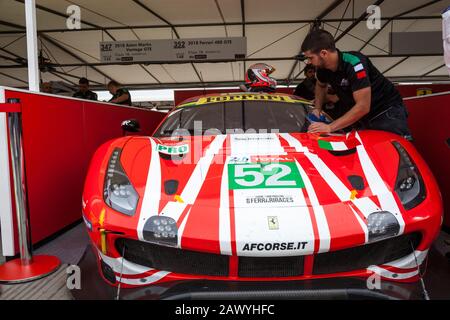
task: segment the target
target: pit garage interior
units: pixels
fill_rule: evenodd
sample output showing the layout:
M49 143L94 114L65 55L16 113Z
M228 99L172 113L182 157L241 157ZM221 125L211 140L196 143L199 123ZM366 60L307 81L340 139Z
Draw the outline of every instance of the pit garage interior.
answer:
M292 94L296 86L304 80L305 62L299 59L301 43L313 26L328 30L335 38L337 48L343 51L358 51L369 57L377 69L394 84L403 98L409 113L409 125L414 139L413 143L432 171L441 192L444 211L441 231L430 250L426 263L419 272L421 278L415 283L388 283L386 290L392 299L450 299L450 143L450 128L446 123L450 118L450 65L444 61L442 13L450 4L443 0L277 0L125 0L121 1L53 0L0 0L0 254L0 265L17 260L17 269L26 259L37 262L31 256L47 255L58 258L61 264L57 270L44 278L22 283L0 282L0 300L24 300L117 299L117 288L106 285L99 274L82 215L82 193L89 163L96 149L104 142L125 135L120 125L126 119L138 119L141 127L140 135L150 135L170 110L184 100L199 95L240 91L248 67L255 63L267 63L276 69L272 75L277 81L277 92ZM201 57L172 60L157 59L135 62L103 61L100 52L100 42L162 40L219 39L240 38L245 39L245 53L231 58L210 59ZM220 285L200 283L197 288L182 285L178 287L154 286L144 290L120 289L120 299L154 299L174 297L182 299L205 296L209 292L198 290L208 285L213 292ZM19 115L23 135L20 140L26 175L22 187L14 181L14 161L20 161L12 153L10 113ZM107 83L113 79L131 92L132 107L107 103L111 96L107 90ZM71 98L83 76L90 81L90 89L98 93L99 102ZM67 267L79 265L82 271L81 289L67 287ZM340 279L334 283L317 283L318 288L357 288L362 282L353 278L344 284ZM283 284L286 292L311 288L300 281ZM379 27L368 28L374 21L373 11L367 10L372 4L380 9ZM26 189L24 210L18 209L18 190ZM52 93L42 93L42 83L51 83ZM74 12L80 12L80 28L75 27ZM254 283L244 290L259 291ZM19 216L21 211L27 219L25 223Z

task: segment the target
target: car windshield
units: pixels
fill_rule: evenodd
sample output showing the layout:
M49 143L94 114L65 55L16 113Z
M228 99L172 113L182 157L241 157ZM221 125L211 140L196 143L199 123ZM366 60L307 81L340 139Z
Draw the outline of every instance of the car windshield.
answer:
M299 132L305 132L307 119L307 105L300 103L293 103L270 101L253 101L246 100L240 101L219 102L179 108L171 113L156 131L155 136L159 137L185 135L219 134L245 132L256 130L253 132L278 132L282 133Z

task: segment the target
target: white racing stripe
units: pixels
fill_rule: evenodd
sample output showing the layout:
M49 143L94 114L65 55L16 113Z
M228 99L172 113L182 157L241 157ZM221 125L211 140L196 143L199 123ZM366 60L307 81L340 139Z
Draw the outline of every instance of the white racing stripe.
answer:
M114 258L106 256L102 252L97 249L97 251L100 257L105 263L111 267L116 274L116 280L124 284L140 286L147 285L155 282L160 280L171 273L167 271L159 271L149 276L140 278L126 278L126 276L136 275L143 274L149 271L155 270L156 269L141 266L128 261L122 257L118 258ZM121 279L120 274L123 274Z
M380 211L380 210L376 204L370 199L366 197L362 198L357 198L351 199L351 192L343 183L321 159L317 155L308 152L304 154L311 162L322 177L327 183L335 193L342 202L352 201L367 219L371 212Z
M314 233L311 218L301 188L264 188L260 189L233 189L234 196L235 230L237 255L242 256L286 256L311 254L314 250ZM231 155L270 155L274 156L286 154L277 135L273 134L260 134L258 135L241 135L231 136ZM278 196L291 198L296 206L276 205L271 205L246 204L246 199L254 197L271 197ZM269 229L269 217L275 217L278 223L278 228ZM254 205L259 206L256 211Z
M131 285L139 286L143 286L156 282L160 280L169 274L170 274L170 272L164 271L159 271L147 277L143 278L136 279L128 278L122 278L120 282L124 284ZM120 277L116 276L117 281L119 281Z
M361 218L350 205L350 207L354 215L361 227L364 231L365 239L365 243L368 243L368 237L369 233L367 225Z
M178 248L181 248L181 242L183 235L186 224L191 211L192 207L191 207L184 218L181 224L179 229L178 230L177 244Z
M412 271L405 272L399 271L394 271L388 270L379 266L371 266L366 269L369 271L371 271L383 277L395 280L399 280L408 279L418 275L418 267L423 263L428 253L428 249L423 251L416 250L412 253L402 258L396 260L389 263L384 263L385 266L408 270L409 269L417 268L416 270Z
M113 258L105 255L99 250L97 248L97 251L101 259L108 265L113 269L113 271L120 274L122 269L122 260L123 262L123 270L122 274L125 275L136 275L144 273L150 271L154 270L154 269L135 264L122 258L122 257L117 258Z
M330 142L331 146L332 146L332 150L337 151L343 151L348 150L348 149L347 145L343 142Z
M369 156L358 133L356 133L356 137L361 143L357 148L357 153L365 176L371 190L373 194L378 196L382 210L391 212L395 216L398 221L400 228L399 234L403 234L405 226L405 223L403 217L397 204L392 193L387 187Z
M377 266L372 266L366 269L369 271L371 271L385 278L391 279L394 280L403 280L411 278L417 275L418 275L418 270L415 270L411 272L404 273L400 273L394 272L381 268Z
M170 202L165 206L161 213L177 221L188 204L194 204L203 184L210 166L212 164L214 157L222 147L223 143L226 138L226 135L217 135L209 146L204 155L198 162L181 194L181 198L184 203Z
M230 146L233 156L242 155L242 154L251 156L256 155L287 155L279 140L277 134L273 133L263 133L257 134L248 133L244 134L230 134Z
M319 156L308 151L303 153L310 161L321 176L334 192L342 202L352 201L355 205L361 212L366 218L372 213L380 210L376 204L370 199L366 197L362 198L355 198L352 200L351 196L351 192L344 184L323 161ZM368 236L368 231L367 226L363 228L365 234L366 242L367 244ZM366 223L362 221L357 213L353 211L359 223ZM288 141L294 148L297 144L290 142L293 140L289 139ZM291 137L296 140L298 139Z
M290 146L294 148L295 148L296 152L307 152L309 151L307 147L303 146L299 141L288 133L280 133L280 136L287 141Z
M272 208L260 208L257 212L252 208L235 208L235 223L237 252L239 256L288 256L312 254L314 251L314 233L308 207L302 207L282 208L275 210ZM269 225L269 217L276 217L278 229L270 230ZM298 194L303 195L300 189ZM288 245L292 246L289 249Z
M231 240L231 223L230 219L229 196L228 173L228 169L229 157L227 157L225 161L222 176L221 183L220 196L219 219L219 236L220 250L222 255L232 255Z
M394 261L385 264L386 266L390 266L394 267L399 268L409 269L417 267L417 263L420 266L423 262L425 259L427 255L429 250L428 249L423 251L415 250L413 255L413 252L409 255ZM417 262L416 264L416 260L417 258Z
M151 148L151 157L150 162L142 206L141 208L139 220L137 230L138 236L140 240L144 240L143 233L143 229L146 221L150 216L158 215L160 198L161 194L161 167L159 155L157 151L157 146L155 142L150 138Z
M328 184L339 198L342 201L350 201L351 192L333 172L328 167L316 154L313 154L306 148L295 138L288 134L281 134L282 137L288 141L289 145L297 150L304 150L304 154L311 162L322 177ZM355 198L353 201L357 207L361 210L366 217L372 212L379 211L379 209L374 202L369 199L365 198Z
M323 207L319 202L313 186L308 176L304 170L296 160L296 164L305 185L306 190L313 209L318 229L319 237L319 248L318 253L327 252L329 251L331 238L329 227Z

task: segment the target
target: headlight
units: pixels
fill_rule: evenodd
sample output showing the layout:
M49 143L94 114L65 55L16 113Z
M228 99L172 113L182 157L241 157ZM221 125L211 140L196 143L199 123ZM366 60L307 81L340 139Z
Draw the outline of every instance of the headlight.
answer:
M162 245L177 246L178 230L176 222L173 218L160 215L158 216L153 216L148 219L144 226L143 233L144 240L158 244Z
M138 194L132 185L122 167L120 161L121 149L115 148L108 163L107 174L106 172L104 187L104 202L113 209L126 215L130 216L134 215L139 198Z
M399 153L400 159L396 182L395 186L395 190L401 201L405 209L408 210L413 208L422 202L426 196L425 186L422 178L416 166L406 151L400 143L394 140L393 144Z
M389 212L385 211L381 211L377 212L374 212L369 215L367 221L368 225L369 237L369 242L378 241L387 238L397 236L400 230L400 226L397 220L393 214Z

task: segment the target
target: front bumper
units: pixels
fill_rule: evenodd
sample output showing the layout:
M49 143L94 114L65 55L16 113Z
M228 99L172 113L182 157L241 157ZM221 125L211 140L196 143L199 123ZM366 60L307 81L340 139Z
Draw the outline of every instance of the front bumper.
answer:
M201 280L180 280L164 282L142 287L120 289L120 299L125 300L242 300L256 299L260 300L293 299L336 299L345 300L374 299L378 300L391 299L412 300L423 299L422 291L419 283L398 283L381 281L379 289L368 289L367 279L352 277L345 278L317 279L266 282L254 281L223 281ZM83 272L82 283L82 290L72 290L75 299L117 299L117 288L108 285L96 270L97 266L97 258L94 250L89 246L79 264Z
M147 286L166 282L202 280L254 282L280 282L303 280L352 277L368 278L375 274L384 280L399 282L412 282L418 279L419 267L426 258L428 250L417 250L421 243L420 234L412 233L366 245L338 251L305 256L279 257L242 257L217 255L183 250L160 246L140 241L122 238L118 235L110 235L108 241L111 245L115 244L115 252L124 253L125 260L119 256L114 258L95 249L98 260L99 270L103 278L111 285L117 286L120 282L122 286L127 288Z

